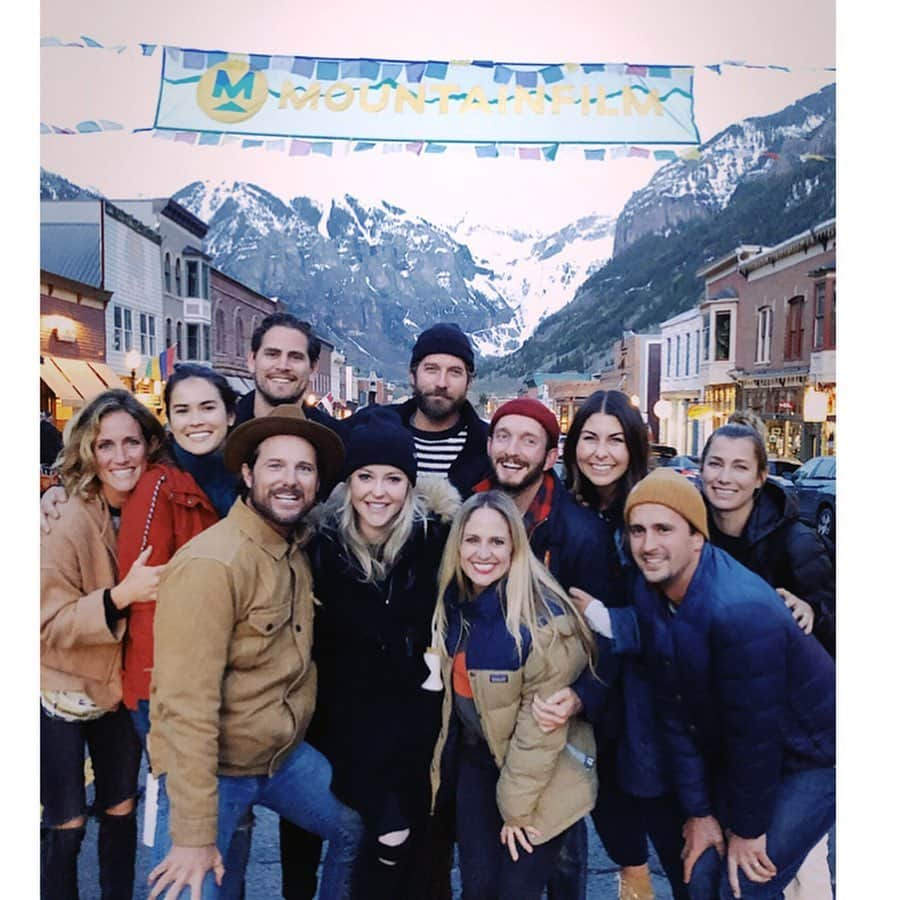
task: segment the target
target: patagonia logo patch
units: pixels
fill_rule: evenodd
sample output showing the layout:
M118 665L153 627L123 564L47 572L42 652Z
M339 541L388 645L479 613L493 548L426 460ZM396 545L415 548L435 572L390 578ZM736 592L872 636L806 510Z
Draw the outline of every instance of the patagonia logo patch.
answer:
M509 679L507 674L499 673L491 673L489 679L491 683L508 683Z

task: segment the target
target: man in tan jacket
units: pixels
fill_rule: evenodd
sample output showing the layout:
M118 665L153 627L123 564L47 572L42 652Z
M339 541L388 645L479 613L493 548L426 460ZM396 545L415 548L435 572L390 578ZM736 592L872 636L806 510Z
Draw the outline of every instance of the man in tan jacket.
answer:
M225 465L242 475L242 494L225 519L188 542L171 560L161 580L155 624L155 663L151 691L150 759L160 785L151 898L164 894L168 898L218 898L225 876L223 858L236 826L252 805L261 804L329 841L320 897L345 898L362 829L358 814L341 804L330 791L331 767L325 758L303 740L315 704L316 672L311 657L313 614L312 579L303 546L305 537L304 516L315 502L320 485L330 486L340 472L344 455L342 443L332 430L308 420L295 405L282 405L236 428L225 445Z

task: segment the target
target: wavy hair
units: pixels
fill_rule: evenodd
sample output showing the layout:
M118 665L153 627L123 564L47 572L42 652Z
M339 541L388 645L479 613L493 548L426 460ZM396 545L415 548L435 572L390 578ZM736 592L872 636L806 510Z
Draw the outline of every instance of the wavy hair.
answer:
M542 619L553 621L554 612L550 604L554 602L571 615L577 626L576 633L593 665L596 653L593 637L581 615L559 583L532 553L521 515L512 500L501 491L492 490L472 495L462 506L453 521L444 550L438 575L438 600L433 621L433 640L442 656L447 656L446 645L447 621L444 596L451 585L455 585L463 602L470 602L475 596L471 582L462 570L460 560L463 532L472 514L479 509L493 509L505 520L511 537L511 561L509 571L498 590L507 629L514 641L521 661L522 657L522 628L534 637ZM547 648L535 639L532 646L542 655ZM556 637L555 631L550 644Z
M646 476L649 466L649 444L646 425L637 409L623 392L616 390L598 390L589 396L578 410L569 429L564 448L563 457L566 487L595 510L601 508L601 498L595 486L581 473L577 463L576 451L579 438L587 420L595 413L607 414L617 419L623 431L629 456L629 462L626 472L615 485L609 508L620 511L624 508L625 499L636 483Z
M125 389L111 389L100 394L83 407L67 424L64 430L64 447L59 465L59 472L64 488L69 496L77 496L87 500L98 496L102 486L97 471L93 445L99 433L101 420L107 415L114 412L126 412L137 422L147 447L147 463L156 462L164 453L165 431L151 411Z
M322 528L333 532L347 552L358 562L366 583L383 580L392 569L411 536L417 522L427 523L428 509L426 501L410 483L404 504L391 524L389 536L386 543L371 545L359 530L357 514L353 507L348 483L349 479L336 485L327 503L323 517Z

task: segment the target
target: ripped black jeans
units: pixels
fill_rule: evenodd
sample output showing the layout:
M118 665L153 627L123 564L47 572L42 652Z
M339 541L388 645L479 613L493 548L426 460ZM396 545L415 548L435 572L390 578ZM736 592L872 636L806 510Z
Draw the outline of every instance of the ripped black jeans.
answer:
M102 900L132 900L137 833L135 811L122 815L110 815L105 811L136 797L141 747L127 710L122 706L94 720L71 722L50 714L42 706L40 712L40 790L42 809L41 834L41 900L78 900L77 861L85 830L84 824L73 828L57 827L88 815L85 783L85 744L89 752L94 776L94 801L92 809L99 819L98 849Z

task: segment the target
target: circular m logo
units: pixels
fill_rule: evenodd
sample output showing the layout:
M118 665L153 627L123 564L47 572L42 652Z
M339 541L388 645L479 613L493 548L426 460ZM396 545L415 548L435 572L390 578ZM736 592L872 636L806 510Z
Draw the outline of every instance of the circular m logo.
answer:
M207 70L201 78L197 86L197 102L202 111L213 120L223 123L236 123L249 119L259 111L266 101L268 94L268 83L263 72L251 70L247 62L240 60L227 60Z

